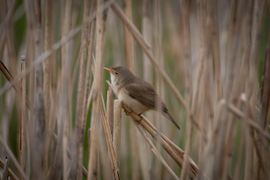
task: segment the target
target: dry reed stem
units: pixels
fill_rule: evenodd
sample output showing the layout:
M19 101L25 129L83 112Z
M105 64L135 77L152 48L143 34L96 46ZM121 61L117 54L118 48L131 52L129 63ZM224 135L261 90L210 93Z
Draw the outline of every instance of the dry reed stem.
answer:
M180 3L180 23L179 34L179 38L181 41L179 50L181 53L181 58L186 66L190 65L191 56L191 52L190 27L190 18L191 2L188 0L182 0ZM191 123L189 118L187 122L187 141L185 145L185 153L189 154L191 147L191 142L192 138L191 136L192 132L192 128ZM188 158L185 157L184 160L180 178L181 180L186 179L187 172L188 168ZM185 69L187 78L184 83L187 83L190 79L190 74ZM185 85L186 88L189 85Z
M142 22L142 33L145 40L152 46L153 44L153 21L151 16L153 15L153 0L143 0L142 15L143 13ZM150 163L154 163L153 160L153 155L151 151L147 151L148 149L147 144L143 143L140 143L139 149L140 153L139 154L141 170L142 170L142 175L144 179L145 180L150 179L151 171L155 170L155 166L151 166ZM154 79L153 74L153 68L149 59L146 55L147 54L143 53L143 79L152 84ZM146 116L153 120L154 115L153 112L148 112L147 111ZM137 135L138 138L140 142L143 141L143 137L141 135ZM161 173L160 169L158 169L158 173ZM157 165L161 166L157 162Z
M128 121L129 125L127 127L127 132L128 138L127 136L128 141L129 155L132 160L132 162L131 167L132 171L130 175L131 180L136 180L140 178L141 170L140 161L141 153L143 153L139 150L138 146L140 146L140 140L138 132L136 132L136 129L134 125L133 127L130 121Z
M86 67L87 68L86 72L86 76L87 84L86 83L87 88L86 93L87 93L86 108L88 110L90 105L91 99L92 101L93 85L93 79L92 75L93 69L92 71L94 64L93 66L94 56L93 58L94 44L95 43L94 40L96 38L93 38L95 33L95 23L93 22L91 22L91 28L89 36L90 38L91 36L88 48L88 57ZM94 1L91 5L92 8L96 7L95 6Z
M165 69L165 64L163 42L163 23L162 25L163 16L161 15L162 5L162 1L158 0L154 0L153 15L153 51L153 55L156 59L157 62L162 69ZM165 130L170 133L171 136L175 136L176 131L171 131L170 127L168 125L167 127L167 122L162 119L163 118L160 113L155 113L152 119L157 119L157 120L153 122L157 129L161 130L161 129ZM164 81L161 76L159 72L155 69L154 73L155 75L155 84L157 92L160 95L161 99L165 100L165 90ZM168 174L164 174L166 173L161 171L163 171L162 164L158 163L160 164L157 164L154 170L154 174L158 175L159 173L161 177L161 179L165 178L166 180ZM157 98L155 104L156 108L160 111L161 107L161 101ZM158 150L161 151L161 146L158 138L156 143L157 147ZM166 158L168 157L167 155Z
M191 77L191 73L188 71L188 67L190 67L191 63L191 33L190 29L191 1L187 0L182 0L180 3L180 13L179 11L180 16L179 33L179 38L176 38L182 41L178 44L177 45L176 51L180 53L180 59L184 62L181 64L179 60L179 67L183 72L184 70L185 77L184 81L185 85L184 87L188 88L187 90L188 92L190 87L189 82ZM177 37L178 33L174 32L172 37ZM170 28L175 30L175 27Z
M24 77L21 81L20 86L21 107L20 111L20 115L19 138L19 151L20 163L23 169L25 169L26 158L26 126L27 115L26 100L26 80ZM23 58L21 61L21 71L24 71L25 69L25 62Z
M125 43L125 50L127 63L127 67L131 70L133 71L135 67L135 62L134 45L134 41L131 34L130 33L126 27L124 27ZM124 9L126 16L130 19L132 19L132 4L131 0L124 0Z
M251 139L251 135L247 125L246 124L244 125L245 129L244 131L245 137L245 143L246 149L245 147L246 162L244 168L245 166L244 173L244 179L246 180L250 180L254 179L254 174L255 174L252 169L252 165L254 160L253 151L253 145Z
M86 122L86 72L86 68L88 52L89 41L91 37L87 34L90 34L90 28L91 22L87 23L89 24L84 24L83 31L82 29L81 44L81 53L79 61L79 80L77 94L78 94L77 101L77 107L76 111L77 121L77 148L76 152L78 153L77 172L77 179L82 179L82 174L81 165L80 165L83 161L83 141L84 129ZM83 3L84 8L83 9L83 20L85 21L87 18L90 10L89 6L90 4L88 0L85 0Z
M107 92L107 98L106 105L107 109L106 114L108 118L110 130L112 135L114 134L114 108L113 96L113 92L111 88L109 88L109 90Z
M51 103L50 98L51 86L52 82L51 79L52 75L50 74L54 71L51 70L53 69L52 62L54 61L53 57L49 57L49 59L43 63L44 80L43 84L44 96L45 118L47 122L47 134L50 130L54 129L53 124L53 119L50 113L51 111L50 107ZM44 13L44 51L48 51L52 46L53 42L54 28L53 22L53 18L55 15L54 11L53 0L49 0L45 2ZM46 169L49 169L49 158L50 152L49 148L52 141L50 140L52 139L50 135L48 135L45 144L45 149L46 147L45 154L45 160L44 165Z
M264 0L260 0L262 1L255 1L253 2L251 11L252 13L250 19L251 19L250 26L250 34L251 38L250 43L250 53L248 58L249 58L250 67L255 67L254 66L254 65L258 66L258 62L257 60L259 49L260 38L259 38L262 31L261 32L262 27L263 19L266 8L265 7L266 1ZM254 71L253 68L251 68L251 72L253 73L252 71Z
M3 18L1 23L0 34L0 54L2 58L2 51L7 43L5 41L7 37L8 36L9 36L8 39L10 39L12 38L11 34L12 30L10 29L13 25L13 17L14 17L16 1L14 0L10 1L1 1L1 12L3 12L3 14L0 14L6 17L0 17ZM11 54L13 57L15 56ZM9 42L8 42L9 44L11 43Z
M269 125L269 118L267 121L267 117L269 117L269 111L270 99L270 36L268 33L268 43L267 48L265 53L264 72L264 77L261 92L261 104L262 106L260 118L261 118L260 122L261 126L264 130L268 130L269 133L269 127L267 127L267 122ZM269 156L268 149L262 149L261 152L262 152L261 156L262 156L267 153L267 157L261 157L260 160L262 160L258 163L262 163L263 162L266 164L264 168L265 168L264 170L266 171L265 173L268 177L269 179L270 175L269 172L265 169L267 168L265 167L269 167L269 161L266 159L269 159ZM267 144L267 141L263 141L264 144ZM258 142L254 144L258 144L261 142L259 140ZM255 147L259 147L259 145L258 146Z
M139 141L140 141L139 137L136 136L136 132L135 127L131 126L130 125L128 130L129 136L129 141L128 139L131 155L132 161L132 165L131 180L135 180L139 178L140 171L140 167L139 163L140 159L137 158L139 152L136 147L137 147ZM137 70L135 62L135 47L134 40L131 33L130 33L128 29L124 25L124 31L125 51L125 57L128 69L133 72L137 72ZM125 15L132 21L133 17L132 16L133 7L132 9L132 0L124 0L123 3L123 7Z
M110 156L106 141L105 136L104 130L102 124L100 124L98 130L99 128L99 152L98 171L98 178L103 178L106 180L114 179L113 178L114 174L113 170ZM103 119L100 120L103 121Z
M178 177L170 167L166 161L162 156L158 149L156 148L154 144L151 140L146 134L143 130L142 127L140 127L137 123L136 126L139 131L145 139L146 141L149 145L151 150L161 162L165 167L171 175L173 177L178 180L179 179Z
M97 116L97 108L91 108L93 109L92 113L93 112L91 124L90 135L90 145L89 154L88 169L88 173L87 178L88 180L97 179L97 168L98 154L97 149L98 144L97 133L98 133L97 128L97 119L96 121L94 117ZM96 103L95 105L97 106L98 104Z
M143 3L143 10L142 31L143 37L147 43L148 42L151 46L152 45L153 37L153 31L152 24L153 24L151 16L153 12L152 9L152 5L153 1L151 0L144 0ZM148 82L152 83L153 81L153 73L149 58L147 56L144 52L143 54L143 69L144 67L143 75L144 79Z
M8 11L7 13L8 16L10 12L10 18L9 16L6 22L5 27L6 28L2 28L6 30L5 35L6 41L5 43L6 47L6 51L9 64L10 71L14 74L17 73L16 64L16 59L15 44L14 37L12 32L14 32L14 23L13 19L15 10L16 1L14 0L9 0L11 1L6 1L6 7Z
M62 80L59 82L61 82L59 86L60 88L60 100L59 105L64 109L59 109L59 114L61 114L61 118L58 119L58 128L59 130L62 143L62 164L63 168L62 175L64 180L66 180L72 177L72 174L75 174L75 170L71 168L68 162L69 162L68 153L69 147L71 143L70 141L71 135L70 136L71 124L71 119L69 115L69 109L68 105L70 101L69 102L69 98L70 88L68 87L69 83L69 75L71 71L71 58L69 53L71 49L71 41L69 41L62 46L61 51L61 55L62 67L60 76ZM72 1L68 1L64 2L61 2L61 3L63 10L61 20L63 23L61 29L61 39L65 38L72 27L71 26ZM73 154L72 154L70 158L71 159L73 159ZM75 163L77 162L72 162Z
M103 1L102 0L98 0L97 3L97 11L98 11L96 15L96 43L95 52L96 58L94 72L93 96L93 105L92 112L94 113L93 116L91 124L91 142L89 159L88 170L88 180L92 179L96 179L97 163L97 142L98 134L97 127L98 119L102 118L101 117L101 114L100 109L102 106L100 98L100 93L102 92L102 88L103 70L103 61L102 59L104 42L105 24L105 20L103 15L103 11L99 11L101 10Z
M267 116L269 113L269 107L268 109L270 102L270 34L268 38L268 43L267 48L265 54L264 72L264 77L261 92L261 101L262 105L261 120L261 125L265 130L267 123Z
M121 135L121 123L122 119L121 110L122 107L121 102L120 100L114 100L114 106L113 104L114 109L113 113L114 117L113 126L113 143L116 153L116 154L118 161L119 166L120 164L120 159L119 161L120 155L120 151Z
M117 157L115 149L113 145L113 140L110 128L109 120L107 116L106 115L105 111L105 107L103 104L103 108L101 107L102 122L102 124L104 132L106 143L109 153L109 154L111 165L112 170L113 174L114 180L119 180L120 178L119 169L118 164Z
M32 158L31 159L31 169L32 167L31 176L32 178L36 179L41 176L44 176L44 155L43 157L44 152L46 135L45 134L46 128L45 109L44 104L43 81L43 69L41 63L35 67L33 77L32 96L33 94L33 113L31 119L31 126L32 124L31 133L31 139L33 143L31 147ZM29 31L33 37L32 36L33 49L27 51L34 56L29 58L32 60L38 57L42 53L43 49L42 26L42 22L41 1L36 1L26 0L25 3Z
M50 50L53 44L53 36L54 32L53 30L54 26L53 25L53 21L54 11L53 0L49 0L45 2L45 12L44 33L44 51L46 51ZM50 96L49 92L50 90L51 85L50 76L50 72L52 72L52 70L50 70L51 66L52 57L49 57L49 59L43 63L44 79L44 89L45 107L47 112L46 115L48 114L50 102L49 100ZM47 117L45 118L50 118L48 117Z
M185 154L189 154L190 152L191 147L190 147L192 139L192 126L191 121L188 121L187 124L187 137L185 145ZM186 176L188 168L189 168L189 161L188 156L184 156L183 167L182 166L182 171L180 179L183 180L187 178Z

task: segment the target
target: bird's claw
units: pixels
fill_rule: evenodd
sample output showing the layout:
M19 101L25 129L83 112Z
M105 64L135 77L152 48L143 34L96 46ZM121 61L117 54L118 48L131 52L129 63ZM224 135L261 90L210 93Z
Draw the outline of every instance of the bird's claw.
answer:
M125 115L129 115L132 111L130 108L125 105L123 105L124 107L124 112L127 114Z

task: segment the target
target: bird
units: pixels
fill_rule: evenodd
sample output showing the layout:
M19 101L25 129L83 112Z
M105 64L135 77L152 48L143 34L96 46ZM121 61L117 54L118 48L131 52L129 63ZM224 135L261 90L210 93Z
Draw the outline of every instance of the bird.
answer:
M115 67L104 67L104 69L110 73L110 78L112 89L114 93L120 101L134 112L140 115L149 110L153 110L161 112L164 116L168 119L180 130L180 127L172 116L169 112L167 107L162 101L160 97L155 90L152 85L140 78L133 74L128 68L121 66ZM157 102L160 103L160 108L157 108Z

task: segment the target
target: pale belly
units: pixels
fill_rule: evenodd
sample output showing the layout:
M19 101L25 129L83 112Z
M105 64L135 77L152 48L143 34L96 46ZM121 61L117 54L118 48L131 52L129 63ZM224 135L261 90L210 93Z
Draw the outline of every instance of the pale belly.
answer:
M118 99L120 100L126 105L133 111L138 114L140 114L148 110L150 108L148 108L136 100L125 93L125 90L120 90L118 93Z

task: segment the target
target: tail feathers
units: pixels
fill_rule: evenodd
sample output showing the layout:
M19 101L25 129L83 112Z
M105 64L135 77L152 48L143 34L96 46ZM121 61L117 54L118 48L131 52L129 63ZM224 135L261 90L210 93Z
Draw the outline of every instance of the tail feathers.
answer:
M164 116L165 116L177 127L180 131L180 127L175 120L167 110L167 112L165 111L166 112L163 111Z

